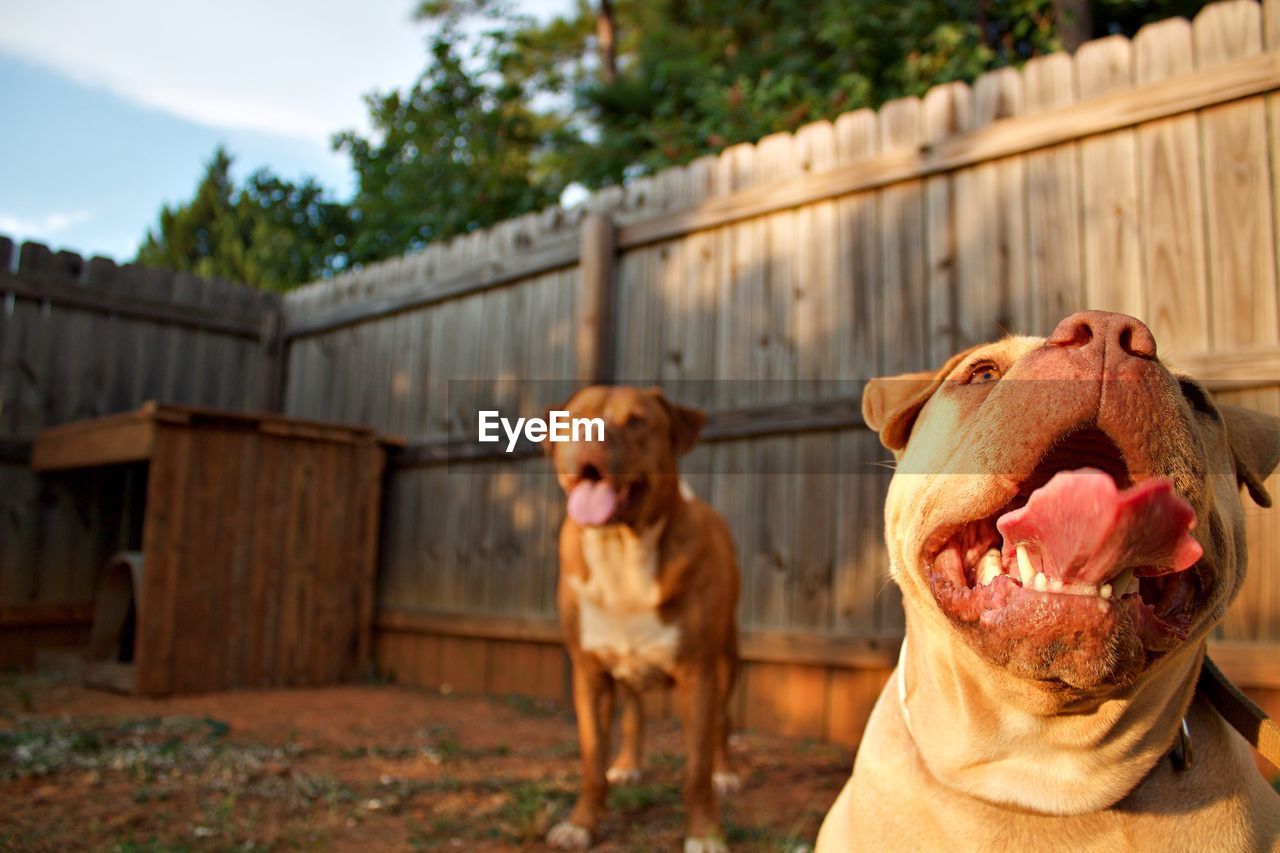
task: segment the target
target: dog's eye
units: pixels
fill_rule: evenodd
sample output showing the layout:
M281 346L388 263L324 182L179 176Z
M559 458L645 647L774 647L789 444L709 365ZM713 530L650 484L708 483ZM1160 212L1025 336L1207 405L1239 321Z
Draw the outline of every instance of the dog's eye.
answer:
M1204 388L1194 381L1181 376L1178 380L1181 393L1193 410L1217 419L1219 414Z
M646 425L646 420L643 415L636 413L630 413L626 419L625 426L628 428L638 429Z
M981 384L998 381L1001 377L1001 372L999 367L993 363L989 362L982 362L970 367L964 384Z

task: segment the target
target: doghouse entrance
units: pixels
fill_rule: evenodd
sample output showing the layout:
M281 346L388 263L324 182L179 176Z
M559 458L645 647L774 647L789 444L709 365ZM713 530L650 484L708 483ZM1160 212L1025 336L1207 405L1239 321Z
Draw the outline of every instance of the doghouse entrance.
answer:
M141 587L143 564L142 554L138 552L121 552L112 557L103 568L99 581L84 680L88 686L129 693L134 689L134 662L137 650L137 604Z

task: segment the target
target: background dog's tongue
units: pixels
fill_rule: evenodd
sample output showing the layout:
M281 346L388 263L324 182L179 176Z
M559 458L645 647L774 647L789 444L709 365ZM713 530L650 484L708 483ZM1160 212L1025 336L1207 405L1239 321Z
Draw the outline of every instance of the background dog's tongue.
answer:
M582 480L574 487L569 496L567 510L570 517L579 524L590 525L601 525L608 521L614 513L617 502L616 492L606 481L593 481Z
M1041 570L1051 578L1095 584L1108 580L1126 568L1136 568L1138 575L1148 576L1181 571L1193 565L1203 553L1200 544L1188 534L1197 521L1192 507L1175 493L1169 480L1151 479L1120 492L1109 475L1093 468L1058 472L1048 483L1033 493L1024 508L1007 513L996 522L1002 536L1005 564L1014 559L1016 545L1025 542L1041 559Z

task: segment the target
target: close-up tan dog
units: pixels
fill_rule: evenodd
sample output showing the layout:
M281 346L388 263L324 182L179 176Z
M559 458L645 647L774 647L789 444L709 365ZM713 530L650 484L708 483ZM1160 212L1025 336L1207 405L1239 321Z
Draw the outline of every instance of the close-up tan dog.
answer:
M1090 310L1066 317L1048 338L1012 337L959 354L938 371L872 381L863 397L864 418L898 459L884 513L892 576L903 591L907 631L899 662L872 712L848 782L827 816L818 839L818 851L865 849L1255 850L1280 848L1280 799L1257 771L1246 744L1196 689L1207 637L1241 587L1247 563L1241 486L1263 507L1271 504L1262 482L1280 459L1280 419L1216 402L1202 386L1162 364L1150 329L1133 317Z
M676 459L693 447L706 417L701 412L671 403L658 389L594 386L579 391L563 407L574 418L601 418L605 423L604 440L550 444L559 483L568 497L567 514L560 533L557 605L564 638L572 662L574 705L578 723L582 765L581 793L569 819L551 828L546 841L554 848L588 848L596 839L609 784L636 781L642 769L643 714L640 693L646 688L674 682L683 728L685 755L686 852L724 850L714 797L738 786L727 759L728 703L738 668L736 610L740 580L732 539L724 519L681 486ZM606 771L615 693L621 693L621 749Z

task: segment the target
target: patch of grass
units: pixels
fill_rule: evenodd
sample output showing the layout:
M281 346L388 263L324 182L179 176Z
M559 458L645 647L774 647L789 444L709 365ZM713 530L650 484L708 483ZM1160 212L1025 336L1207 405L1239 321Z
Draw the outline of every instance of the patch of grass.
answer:
M667 751L662 751L654 753L646 759L650 766L657 768L678 768L683 766L683 757L678 753Z
M541 839L549 829L558 811L570 802L572 795L569 791L542 783L525 781L516 784L507 791L507 798L498 815L499 824L504 832L511 840L521 843L530 843Z
M134 791L133 798L134 803L145 804L151 802L161 802L168 799L172 796L172 792L168 790L152 787L143 783Z
M433 725L421 733L420 737L428 743L423 750L432 760L441 763L447 763L465 757L467 753L462 744L456 736L448 727L441 725Z
M474 822L462 815L445 814L433 816L428 824L424 825L413 821L409 821L409 847L414 850L432 850L448 845L455 839L467 839Z
M786 853L803 848L803 842L789 833L784 835L767 827L749 826L741 824L727 818L722 818L725 839L730 846L745 846L753 850L766 851L770 853Z
M576 737L572 738L568 738L537 751L539 756L551 759L558 759L578 756L579 752L579 745Z
M508 694L497 700L523 716L535 718L546 718L554 716L559 710L558 705L552 700L536 699L518 694Z
M32 777L68 770L116 770L130 773L143 782L190 765L201 765L224 753L217 741L226 726L215 721L180 717L165 718L103 719L30 718L0 732L0 753L8 758L0 767L0 779Z
M658 806L677 804L681 801L681 791L679 785L655 782L611 787L608 793L610 808L624 814L632 814L645 811Z
M367 746L344 747L338 750L339 757L348 760L357 760L369 757L394 760L404 760L415 756L419 751L411 746L405 745L385 747L377 745Z
M183 853L193 849L186 845L177 845L165 843L152 839L141 841L129 840L115 843L111 849L114 853Z

